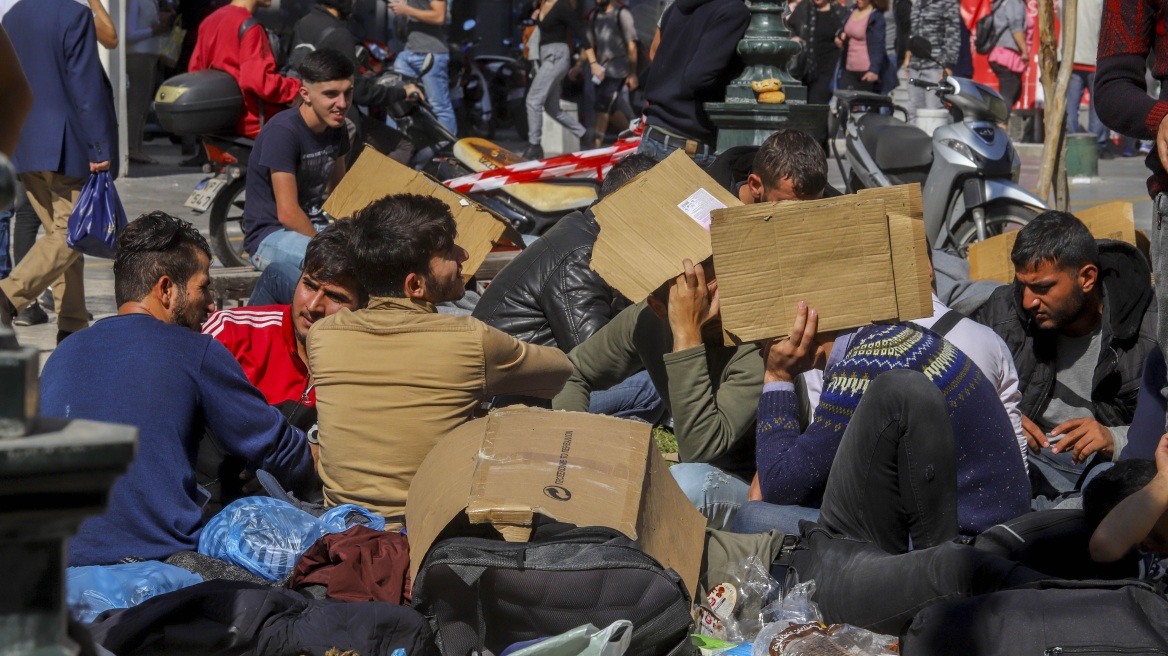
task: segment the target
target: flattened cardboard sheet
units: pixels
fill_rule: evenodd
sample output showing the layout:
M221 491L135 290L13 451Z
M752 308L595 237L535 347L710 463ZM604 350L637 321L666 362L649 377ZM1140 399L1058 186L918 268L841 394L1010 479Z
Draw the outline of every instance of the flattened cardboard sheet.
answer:
M438 442L419 468L410 489L406 512L410 538L412 575L416 580L417 570L436 538L455 520L467 521L471 527L492 527L507 541L527 541L537 515L581 526L607 526L622 532L665 566L676 570L694 595L703 551L705 519L681 491L657 450L648 424L585 413L557 412L521 407L504 409L465 424Z
M712 254L709 229L711 213L721 208L742 206L737 198L719 185L681 151L676 151L652 169L638 176L595 206L593 212L601 229L593 251L591 266L609 284L633 301L643 300L659 286L683 271L682 261L687 258L698 264Z
M437 197L449 206L457 225L457 243L468 251L470 257L463 264L463 275L468 278L475 273L496 244L504 239L522 247L523 241L519 234L507 221L446 187L436 180L397 162L371 148L366 148L329 197L323 208L332 217L347 218L370 203L389 195L409 193Z
M888 220L884 200L865 200L855 195L815 201L758 204L714 211L712 233L724 330L736 341L743 342L787 336L793 324L800 299L820 313L819 330L849 329L877 321L895 320L899 317Z
M862 199L883 199L889 219L889 230L896 284L898 312L901 321L908 321L933 316L931 279L927 239L925 233L920 184L915 184L860 190L857 195Z

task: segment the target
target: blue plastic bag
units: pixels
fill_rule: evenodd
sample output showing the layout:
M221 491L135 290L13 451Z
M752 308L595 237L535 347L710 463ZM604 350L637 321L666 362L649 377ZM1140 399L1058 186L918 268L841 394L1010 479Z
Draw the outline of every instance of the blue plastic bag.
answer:
M127 218L109 173L104 171L91 175L83 187L77 202L73 208L68 221L67 232L67 246L87 255L111 259L115 257L117 236L127 224Z
M247 497L231 503L210 520L201 533L198 552L237 565L271 581L280 581L291 573L302 554L321 537L330 532L324 522L284 501L268 497Z
M105 566L69 567L66 571L66 604L73 615L79 622L90 623L101 613L109 609L133 607L155 596L201 583L202 577L181 568L157 561L145 561Z

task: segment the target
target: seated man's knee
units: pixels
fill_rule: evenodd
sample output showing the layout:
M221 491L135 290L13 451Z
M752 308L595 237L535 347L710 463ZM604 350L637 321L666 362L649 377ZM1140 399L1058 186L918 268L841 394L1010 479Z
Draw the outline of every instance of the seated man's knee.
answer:
M672 467L670 471L682 490L694 505L707 519L707 527L723 530L728 527L740 507L748 501L749 487L747 483L709 464L697 463L681 463Z
M878 399L887 402L923 408L931 406L944 409L945 401L937 387L925 374L914 370L904 369L895 369L880 374L868 386L863 395L863 401L874 401Z

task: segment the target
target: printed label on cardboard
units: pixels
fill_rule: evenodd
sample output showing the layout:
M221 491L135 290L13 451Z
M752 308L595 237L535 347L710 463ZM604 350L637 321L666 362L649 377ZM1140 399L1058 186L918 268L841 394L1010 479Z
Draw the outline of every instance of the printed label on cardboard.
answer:
M699 189L677 205L680 210L709 232L711 221L711 211L718 209L724 209L728 207L703 188Z

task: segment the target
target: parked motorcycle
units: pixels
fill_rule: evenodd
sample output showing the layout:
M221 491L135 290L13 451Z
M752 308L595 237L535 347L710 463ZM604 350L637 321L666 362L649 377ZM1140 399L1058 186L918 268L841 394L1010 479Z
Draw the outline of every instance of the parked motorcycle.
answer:
M495 131L492 98L488 92L487 80L482 70L476 64L471 52L482 39L475 38L450 44L449 80L451 101L453 106L460 136L493 138ZM476 22L472 19L463 23L463 32L468 33L475 27Z
M948 110L953 123L937 128L931 137L907 121L907 111L882 94L838 89L836 115L846 131L846 156L850 169L846 175L840 154L832 142L836 161L851 193L861 188L921 183L926 235L933 248L948 249L964 257L971 243L1020 228L1048 206L1042 200L1018 185L1021 161L1002 126L1008 118L1008 107L997 91L968 79L950 76L936 83L911 78L908 83L936 94ZM915 35L909 42L914 57L932 61L931 46L927 40ZM900 111L906 120L894 117Z
M527 64L522 58L522 49L521 44L517 56L495 55L483 55L474 57L474 64L486 81L487 94L490 101L491 112L489 134L493 135L500 128L512 128L521 139L528 134L528 125L526 111L526 97L529 78ZM509 39L504 39L503 44L509 48L512 44Z

